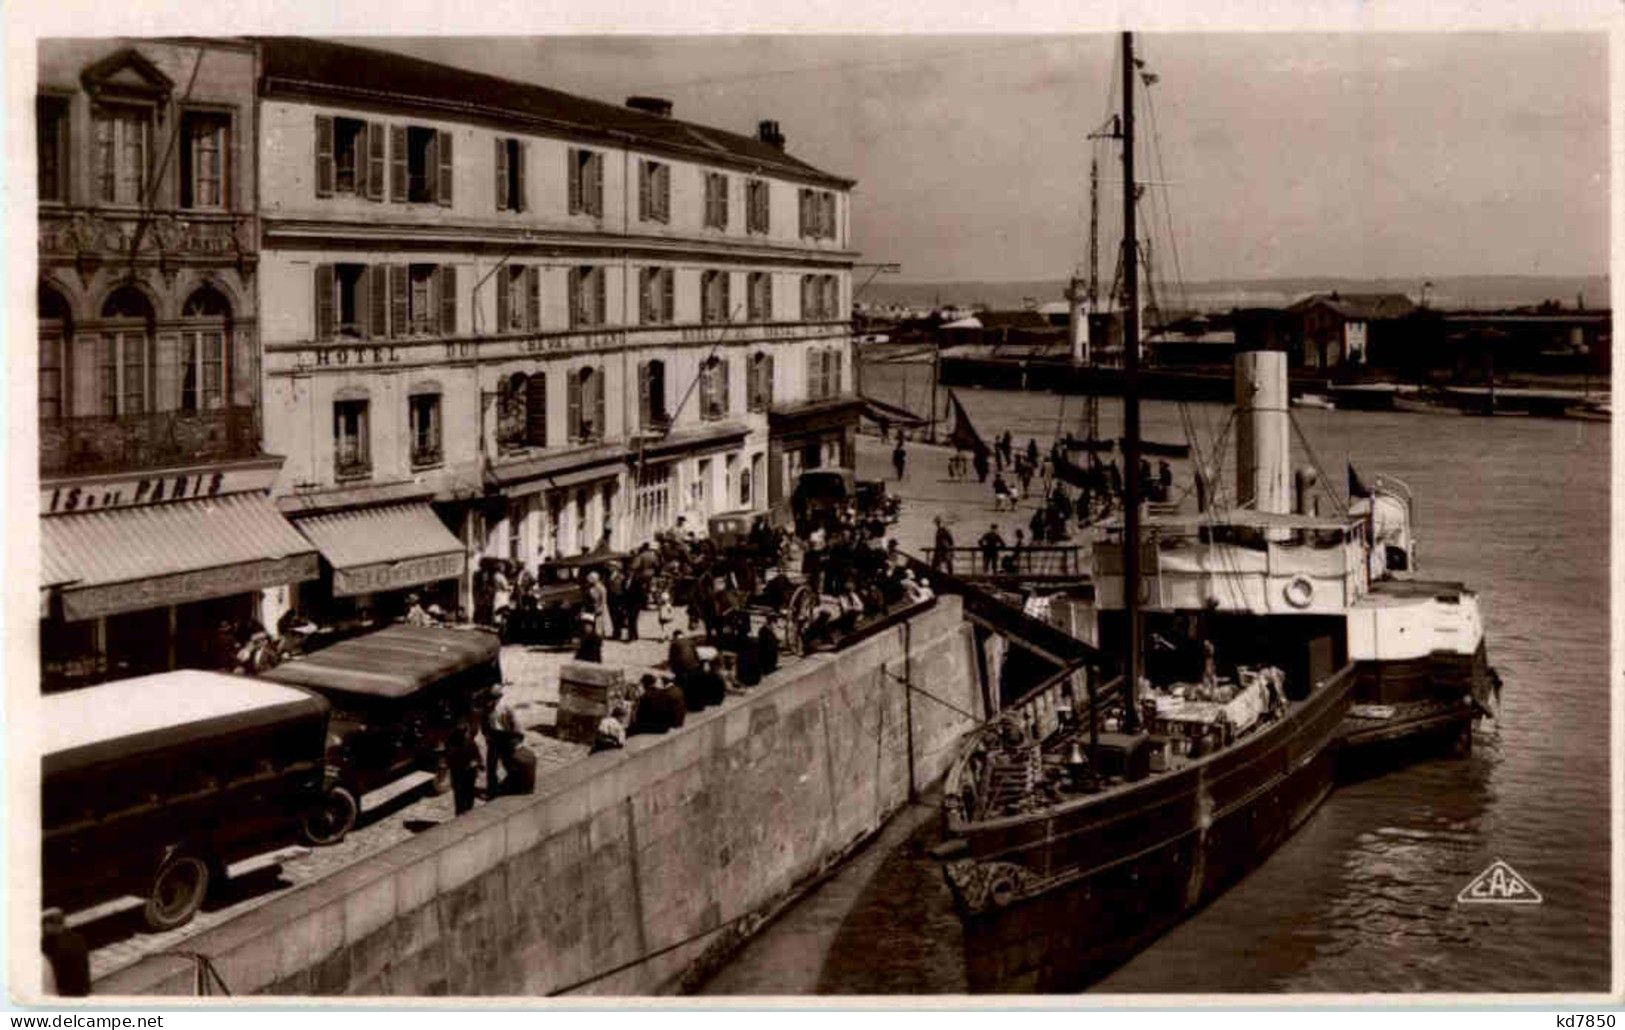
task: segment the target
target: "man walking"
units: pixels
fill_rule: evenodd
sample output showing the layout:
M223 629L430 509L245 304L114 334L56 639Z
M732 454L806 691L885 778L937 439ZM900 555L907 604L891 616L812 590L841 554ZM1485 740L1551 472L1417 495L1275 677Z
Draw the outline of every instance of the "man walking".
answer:
M903 435L899 432L892 454L892 461L898 481L902 481L905 475L906 461L906 452Z

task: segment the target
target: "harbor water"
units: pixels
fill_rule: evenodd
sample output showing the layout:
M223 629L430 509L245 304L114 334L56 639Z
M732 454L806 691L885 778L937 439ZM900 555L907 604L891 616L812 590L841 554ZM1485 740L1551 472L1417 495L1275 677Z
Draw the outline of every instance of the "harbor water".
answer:
M1420 577L1467 582L1481 594L1491 660L1504 678L1501 719L1480 724L1469 758L1430 760L1339 787L1295 836L1245 879L1092 988L1100 992L1477 992L1603 991L1609 986L1610 807L1608 632L1609 424L1555 420L1295 410L1294 465L1316 459L1333 488L1342 492L1349 461L1366 477L1385 472L1406 481L1415 492ZM955 936L955 921L918 912L891 925L864 913L870 956L899 950L923 957L889 978L841 955L854 934L838 933L818 988L825 991L950 991L963 981L947 941L918 941L924 926ZM984 437L1009 428L1018 446L1081 427L1082 398L966 389L958 394ZM1142 404L1145 439L1185 443L1187 421L1204 452L1222 439L1232 477L1234 437L1224 405ZM1540 905L1458 904L1457 894L1496 859L1509 864L1542 896ZM865 393L896 401L902 368L865 368ZM1121 423L1119 400L1100 400L1101 435L1116 436ZM934 482L940 473L922 448L909 475ZM1178 462L1180 485L1189 485L1189 465ZM958 519L986 520L990 505Z

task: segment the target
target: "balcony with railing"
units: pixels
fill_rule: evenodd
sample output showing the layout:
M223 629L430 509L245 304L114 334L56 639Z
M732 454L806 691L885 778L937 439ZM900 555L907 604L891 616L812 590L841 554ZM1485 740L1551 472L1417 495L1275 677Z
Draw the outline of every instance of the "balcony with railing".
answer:
M260 456L259 435L253 406L239 406L200 412L172 411L114 417L75 417L40 421L40 475L98 474L192 465L212 461L246 459Z

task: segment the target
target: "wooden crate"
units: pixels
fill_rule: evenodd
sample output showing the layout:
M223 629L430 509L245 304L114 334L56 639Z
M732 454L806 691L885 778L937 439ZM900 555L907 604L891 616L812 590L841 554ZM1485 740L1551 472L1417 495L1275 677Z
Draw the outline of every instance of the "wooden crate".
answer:
M556 732L561 740L590 744L594 740L599 722L609 714L611 705L627 695L624 669L593 663L566 663L560 671L559 698Z

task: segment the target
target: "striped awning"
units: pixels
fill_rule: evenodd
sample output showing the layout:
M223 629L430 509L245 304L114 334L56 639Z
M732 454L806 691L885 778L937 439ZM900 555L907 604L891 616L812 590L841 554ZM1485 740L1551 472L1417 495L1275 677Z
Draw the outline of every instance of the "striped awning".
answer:
M47 517L41 520L41 584L55 584L61 599L63 617L70 621L236 594L313 579L320 573L315 550L275 509L263 494L252 492L138 507L116 508Z
M294 524L317 549L334 570L333 592L336 597L379 592L461 576L466 558L462 543L448 530L425 501L340 511L297 518Z

